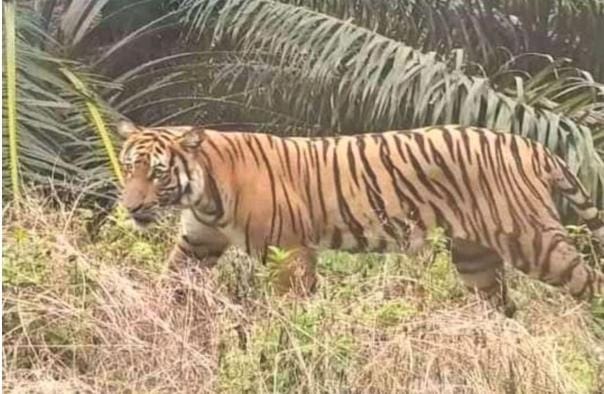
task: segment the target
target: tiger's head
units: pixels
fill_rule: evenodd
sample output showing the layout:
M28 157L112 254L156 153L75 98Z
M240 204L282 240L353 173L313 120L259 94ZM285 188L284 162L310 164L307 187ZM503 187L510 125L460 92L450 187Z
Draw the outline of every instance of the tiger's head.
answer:
M121 204L129 213L135 224L142 228L146 227L158 218L161 207L185 207L190 206L201 198L204 186L203 171L196 157L204 137L203 129L191 127L149 128L138 127L129 122L123 121L118 124L117 129L120 135L126 138L120 154L120 159L124 174L124 183L121 195Z

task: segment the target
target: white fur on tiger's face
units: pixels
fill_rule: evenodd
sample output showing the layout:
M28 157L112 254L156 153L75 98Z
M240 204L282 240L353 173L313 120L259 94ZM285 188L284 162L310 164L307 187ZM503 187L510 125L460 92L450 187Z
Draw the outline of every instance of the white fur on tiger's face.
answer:
M583 263L561 223L552 196L554 189L562 194L598 237L604 232L602 223L585 190L563 161L540 144L519 136L471 127L447 126L349 136L320 138L278 137L260 133L222 132L187 127L141 128L132 125L121 156L128 173L122 202L135 219L145 219L139 210L154 212L168 204L183 208L183 236L172 255L175 260L191 256L202 258L219 256L228 245L234 244L253 254L263 256L268 245L292 248L387 252L413 251L420 248L429 230L441 226L451 239L453 259L466 285L490 294L500 291L504 261L536 278L555 285L565 285L573 296L587 298L604 292L604 276ZM162 178L156 178L154 170L159 167Z

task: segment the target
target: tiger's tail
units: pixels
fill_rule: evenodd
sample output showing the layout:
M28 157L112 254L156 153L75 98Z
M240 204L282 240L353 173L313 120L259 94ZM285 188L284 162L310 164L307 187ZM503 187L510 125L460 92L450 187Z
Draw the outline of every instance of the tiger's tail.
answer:
M578 178L570 170L565 162L557 156L551 154L551 158L554 162L554 171L552 171L554 188L560 192L569 202L579 217L584 220L587 226L591 231L594 237L604 246L604 222L601 218L598 210L595 206L591 198Z

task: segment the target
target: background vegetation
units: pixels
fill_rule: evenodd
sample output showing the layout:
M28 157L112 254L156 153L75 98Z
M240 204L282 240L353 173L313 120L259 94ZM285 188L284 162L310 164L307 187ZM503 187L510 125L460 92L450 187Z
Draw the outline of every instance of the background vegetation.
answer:
M604 206L604 40L604 0L22 0L3 1L3 202L9 206L3 212L3 331L5 387L13 391L64 392L148 391L305 392L335 391L498 392L602 392L602 339L587 310L568 301L558 293L516 277L514 284L524 312L515 322L491 316L460 290L443 252L416 259L328 254L322 257L321 293L309 301L274 299L266 282L267 267L256 268L242 256L228 255L218 273L205 273L207 281L199 284L199 275L183 275L161 282L166 241L172 232L167 222L146 238L127 228L119 214L112 211L121 174L114 157L119 144L112 126L121 116L146 125L196 123L220 129L260 129L279 134L319 135L373 131L446 123L486 126L524 135L542 142L564 158L585 183L600 208ZM189 286L192 299L175 306L171 296L176 286Z
M4 1L5 87L3 91L5 150L12 158L3 162L4 189L17 193L19 180L88 193L111 200L116 190L108 180L120 176L111 156L115 148L111 126L121 115L147 125L196 123L216 127L265 129L278 133L322 134L373 131L446 123L486 126L530 136L563 156L584 181L602 207L604 168L599 152L604 146L604 91L602 86L604 46L597 38L604 34L604 2L600 0L455 0L365 1L361 0L297 1L253 0L81 0Z

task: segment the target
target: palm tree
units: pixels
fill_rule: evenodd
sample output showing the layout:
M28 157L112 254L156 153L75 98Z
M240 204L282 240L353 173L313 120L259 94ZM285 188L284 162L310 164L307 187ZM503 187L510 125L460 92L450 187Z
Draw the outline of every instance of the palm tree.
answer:
M60 178L81 175L82 170L60 154L73 144L81 141L77 132L86 122L80 114L85 113L80 92L65 76L70 75L73 82L83 83L81 77L77 75L78 64L50 54L40 47L39 43L51 41L51 37L47 36L36 20L16 6L14 2L3 2L6 29L5 40L6 53L4 66L7 84L3 97L10 150L9 172L14 197L18 200L20 192L19 182L21 174L29 181L43 181L44 177L53 176ZM92 104L91 111L100 111L99 105Z

